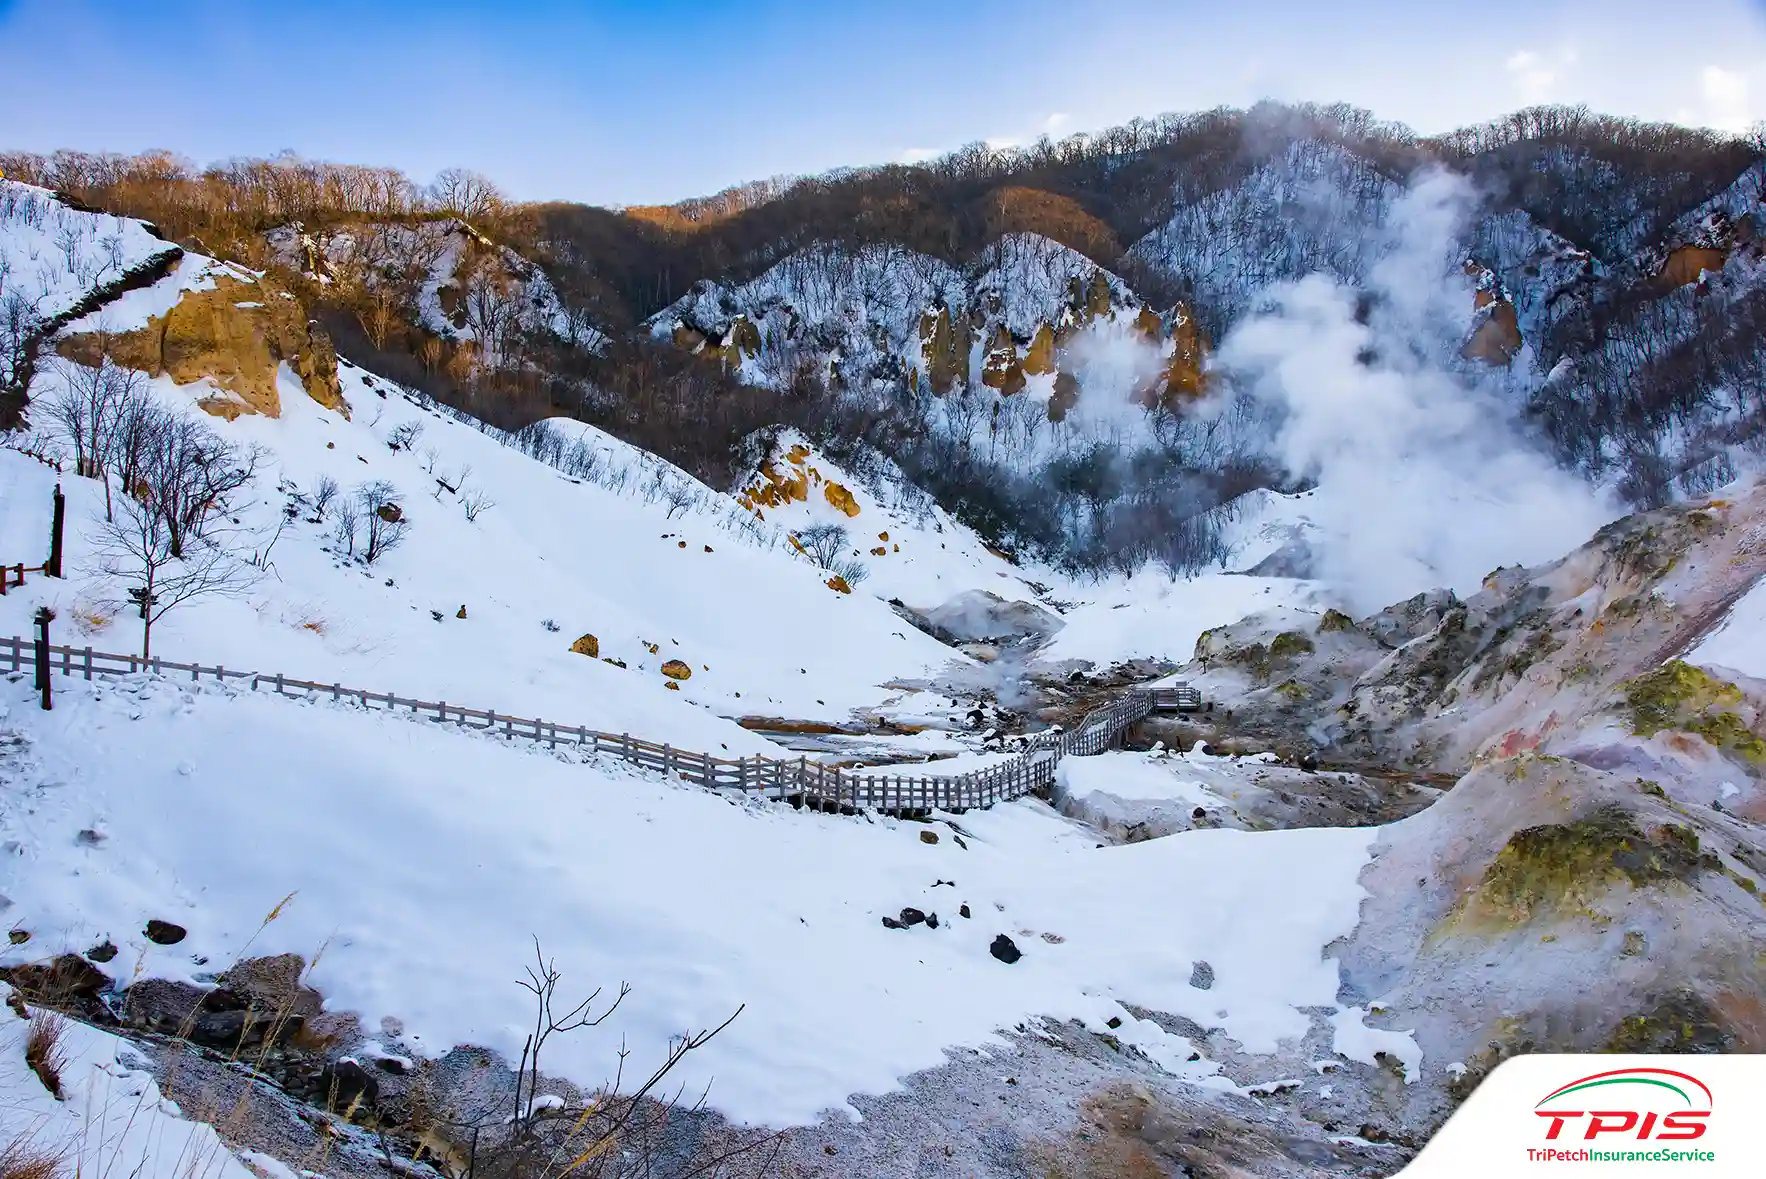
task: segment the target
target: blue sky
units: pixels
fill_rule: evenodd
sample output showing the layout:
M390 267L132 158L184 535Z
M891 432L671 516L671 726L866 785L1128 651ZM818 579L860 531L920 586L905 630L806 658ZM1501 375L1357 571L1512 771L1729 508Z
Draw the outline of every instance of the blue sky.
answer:
M1347 100L1429 133L1541 101L1577 101L1619 113L1740 129L1766 115L1766 14L1757 0L1709 0L1677 6L1651 0L1485 0L1474 6L1419 0L1113 0L1108 5L1036 0L894 0L880 4L753 0L740 4L353 0L0 0L0 148L134 150L163 146L200 161L290 149L314 157L401 166L421 182L450 164L479 168L515 196L626 204L677 200L757 177L919 157L977 140L1012 142L1108 126L1134 116L1277 99Z

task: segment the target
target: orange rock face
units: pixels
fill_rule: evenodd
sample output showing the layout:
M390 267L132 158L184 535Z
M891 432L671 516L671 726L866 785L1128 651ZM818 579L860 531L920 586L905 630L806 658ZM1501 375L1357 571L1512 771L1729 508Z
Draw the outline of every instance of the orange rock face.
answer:
M854 517L860 514L860 506L850 491L838 483L828 482L824 489L824 495L829 503L848 517Z
M96 365L100 350L107 350L116 363L185 384L206 378L225 392L198 402L204 410L231 419L250 412L277 418L281 409L277 375L281 365L287 364L314 402L347 414L338 379L336 354L327 336L310 326L300 302L265 278L252 282L223 273L215 275L213 290L187 290L169 311L150 320L144 328L102 339L95 333L70 336L58 345L59 353L82 364Z
M1653 280L1662 290L1670 290L1696 282L1703 271L1720 272L1726 263L1728 254L1725 250L1706 246L1684 245L1670 252L1662 267Z
M1056 365L1055 355L1056 347L1055 333L1049 325L1045 324L1039 326L1021 361L1021 368L1025 375L1043 375L1055 371Z
M999 391L1003 396L1009 396L1021 391L1026 383L1024 371L1018 359L1015 342L1003 324L996 328L989 345L989 351L983 367L982 384Z

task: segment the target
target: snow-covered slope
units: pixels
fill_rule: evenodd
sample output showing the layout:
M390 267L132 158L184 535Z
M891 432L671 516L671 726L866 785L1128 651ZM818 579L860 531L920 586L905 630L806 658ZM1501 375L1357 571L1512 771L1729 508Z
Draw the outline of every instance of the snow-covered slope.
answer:
M1318 140L1300 140L1255 167L1238 182L1195 199L1178 200L1170 218L1129 247L1131 258L1155 271L1194 284L1194 305L1214 339L1268 286L1319 272L1348 283L1358 280L1378 254L1378 231L1403 187L1345 148Z
M0 682L0 725L17 736L0 754L13 797L0 834L20 850L0 864L10 923L34 936L10 961L114 941L146 977L188 978L249 953L317 956L310 978L334 1009L402 1021L407 1052L427 1054L472 1042L518 1057L531 999L512 982L538 937L574 993L630 982L615 1034L554 1037L546 1068L590 1085L609 1075L621 1035L634 1052L626 1073L646 1074L673 1035L718 1024L743 1006L731 1028L688 1060L680 1080L738 1119L802 1123L862 1092L888 1092L908 1073L942 1064L946 1047L991 1044L996 1032L1042 1017L1073 1018L1138 1048L1175 1075L1226 1086L1204 1048L1129 1013L1124 1004L1184 1015L1260 1054L1306 1032L1309 1008L1337 1009L1337 969L1323 947L1354 929L1372 830L1206 831L1128 847L1107 847L1032 799L962 816L960 843L952 826L819 815L770 804L742 804L699 789L395 715L150 679L63 687L53 713L36 711L28 681ZM940 916L938 925L891 931L880 921L907 905ZM150 917L188 928L177 947L155 946L139 932ZM989 953L1002 933L1024 954L1010 966ZM1211 963L1212 990L1189 985L1195 961Z
M175 247L150 233L141 221L73 210L42 188L0 179L0 298L20 294L43 320L70 309L93 288L122 277L124 273Z
M821 453L796 431L781 431L750 480L737 493L737 499L763 521L798 537L817 527L845 529L848 539L840 558L844 566L859 565L865 572L854 588L885 600L896 599L921 610L934 607L965 591L980 588L1006 600L1033 601L1037 598L1023 571L988 546L971 528L955 520L929 496L910 485L888 458L870 451L863 456L864 469L855 473Z
M954 656L869 595L836 592L823 573L735 504L672 467L578 423L557 423L555 434L595 456L592 478L553 469L413 395L344 362L338 380L349 416L314 402L286 364L280 369L280 415L201 420L237 446L261 448L258 477L238 515L268 569L246 598L202 600L168 615L155 630L155 652L165 657L272 671L584 724L716 752L770 749L766 743L718 717L749 713L833 720L880 700L885 681L935 672ZM67 580L40 580L0 601L0 633L23 634L38 604L59 611L58 638L124 652L140 645L139 623L114 605L126 589L99 576L94 545L104 497L97 480L69 478ZM37 564L46 551L53 472L20 455L0 450L0 512L9 563ZM388 483L406 527L404 543L367 568L336 539L339 506L365 483ZM134 330L222 272L246 284L253 274L191 254L164 282L117 301L94 316L113 332ZM153 393L184 413L215 390L207 379L182 386L158 377ZM39 407L56 398L61 374L50 365L32 390ZM686 662L692 676L672 689L658 668L672 658ZM314 500L326 479L341 489L320 523ZM583 635L596 636L596 659L569 650Z

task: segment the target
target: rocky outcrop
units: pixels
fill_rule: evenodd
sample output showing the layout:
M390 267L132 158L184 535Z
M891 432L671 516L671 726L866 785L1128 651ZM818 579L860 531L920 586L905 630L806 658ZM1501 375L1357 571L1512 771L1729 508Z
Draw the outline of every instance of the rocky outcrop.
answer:
M971 590L957 595L922 614L924 628L949 643L965 643L1044 638L1061 629L1063 624L1059 617L1034 603L1019 601L1008 601L984 590Z
M1721 272L1727 261L1729 251L1715 246L1692 244L1686 244L1669 251L1652 280L1657 288L1666 291L1698 282L1704 272Z
M1475 280L1474 309L1478 316L1470 336L1460 350L1462 357L1497 367L1507 366L1524 343L1515 306L1503 290L1495 273L1473 260L1466 260L1463 271Z
M995 328L989 344L989 350L984 362L981 379L983 384L998 391L1003 396L1010 396L1023 390L1026 384L1025 372L1019 360L1016 344L1007 328L1002 324Z
M311 398L325 407L348 414L338 381L336 352L324 332L308 321L299 300L266 277L254 279L229 270L214 272L209 289L186 289L176 305L138 330L107 336L89 332L68 336L58 348L65 357L86 364L96 364L102 350L118 363L185 384L207 379L222 391L198 402L204 410L230 419L246 413L281 416L278 371L286 363Z
M1209 342L1198 321L1187 306L1179 303L1170 314L1172 354L1164 373L1163 402L1168 409L1199 398L1207 391L1205 367L1209 350Z
M920 370L934 395L943 396L954 387L967 387L969 380L970 327L965 316L953 316L948 305L940 304L922 313L919 325L921 360Z
M1043 375L1054 372L1056 368L1056 346L1054 329L1046 324L1038 327L1021 361L1021 369L1026 376Z
M856 499L849 490L839 483L830 481L824 485L824 496L828 503L849 518L859 516L861 509Z

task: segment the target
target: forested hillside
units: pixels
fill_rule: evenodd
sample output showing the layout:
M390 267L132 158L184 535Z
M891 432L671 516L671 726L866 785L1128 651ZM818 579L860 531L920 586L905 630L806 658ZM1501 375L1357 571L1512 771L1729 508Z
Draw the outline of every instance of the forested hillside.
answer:
M1423 174L1445 169L1460 186L1430 237L1432 289L1459 289L1457 310L1401 331L1434 368L1490 395L1563 464L1645 506L1722 481L1758 435L1766 380L1754 345L1763 319L1755 237L1763 154L1761 142L1547 106L1431 140L1352 108L1264 105L1158 118L1006 152L975 145L925 164L877 166L749 184L675 206L628 209L507 201L487 177L452 169L424 188L394 170L283 158L196 165L169 154L0 156L7 175L51 188L81 205L150 220L169 240L278 274L343 350L482 418L510 428L560 412L597 424L724 487L747 475L756 429L794 426L848 459L874 449L996 541L1079 569L1207 559L1219 507L1250 487L1303 485L1316 476L1277 443L1285 408L1248 396L1216 353L1278 285L1321 274L1360 294L1366 324L1377 270L1415 252L1419 228L1392 215ZM11 307L12 337L24 340L33 308ZM1367 347L1363 356L1376 371L1390 351Z

